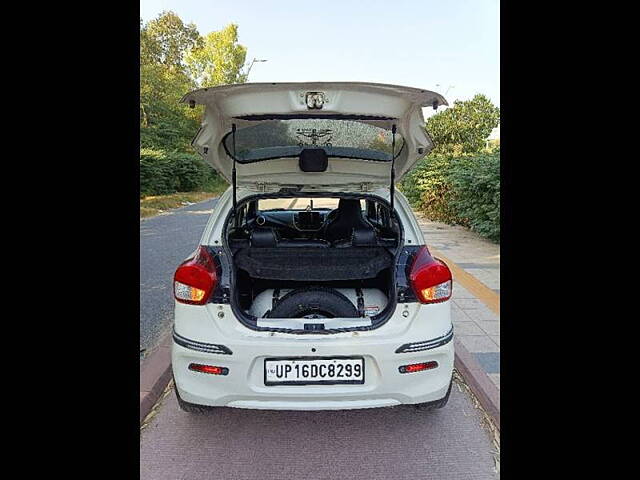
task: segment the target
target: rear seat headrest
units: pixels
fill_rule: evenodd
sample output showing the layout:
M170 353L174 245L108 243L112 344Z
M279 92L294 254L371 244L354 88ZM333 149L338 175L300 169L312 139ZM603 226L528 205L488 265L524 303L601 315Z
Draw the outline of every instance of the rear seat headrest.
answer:
M352 236L351 241L352 246L377 246L377 238L376 233L374 229L362 228L354 228L352 232Z
M252 247L276 247L278 242L277 238L276 233L273 229L269 228L254 228L251 233L250 242Z

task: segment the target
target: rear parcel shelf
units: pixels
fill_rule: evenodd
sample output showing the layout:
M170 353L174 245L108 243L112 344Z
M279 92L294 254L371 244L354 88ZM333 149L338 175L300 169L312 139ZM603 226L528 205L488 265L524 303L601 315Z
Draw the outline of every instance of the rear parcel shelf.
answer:
M276 248L240 248L234 258L236 267L245 270L251 277L270 280L309 281L374 279L382 270L392 267L394 257L383 247L332 249L334 248L307 248L286 249Z

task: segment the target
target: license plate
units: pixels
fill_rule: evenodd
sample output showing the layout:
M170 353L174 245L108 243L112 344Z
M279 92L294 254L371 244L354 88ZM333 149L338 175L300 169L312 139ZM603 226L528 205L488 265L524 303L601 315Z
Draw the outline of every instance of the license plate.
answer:
M319 384L323 385L344 384L364 384L364 359L360 357L306 358L290 358L266 359L264 363L264 377L265 385L304 385Z

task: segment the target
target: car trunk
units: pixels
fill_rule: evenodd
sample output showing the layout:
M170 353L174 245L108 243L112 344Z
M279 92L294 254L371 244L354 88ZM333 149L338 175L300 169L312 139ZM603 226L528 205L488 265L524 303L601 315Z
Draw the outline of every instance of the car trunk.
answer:
M229 220L227 240L231 253L234 283L231 302L237 315L251 328L306 332L311 330L325 332L375 328L387 320L395 301L395 259L401 240L401 227L386 216L378 222L367 217L374 229L366 236L352 230L351 238L331 242L323 237L329 233L329 229L313 235L313 239L303 238L282 228L269 229L255 226L247 207L238 205L242 220L238 228ZM309 290L327 290L327 296L319 295L308 309L301 309L296 315L278 316L278 305L294 293ZM334 297L344 297L353 307L349 316L337 316L325 305ZM278 230L276 235L267 234L272 244L257 239L269 230Z
M236 303L251 323L260 328L308 330L313 323L316 329L326 330L373 326L380 320L392 294L392 277L393 253L384 248L364 249L353 248L329 249L285 249L281 250L246 247L237 251L233 258L235 271ZM358 312L358 317L332 318L326 313L322 300L317 303L316 311L306 311L296 318L273 318L272 314L279 301L292 291L310 287L335 289L350 300ZM360 309L358 303L360 297L361 301Z

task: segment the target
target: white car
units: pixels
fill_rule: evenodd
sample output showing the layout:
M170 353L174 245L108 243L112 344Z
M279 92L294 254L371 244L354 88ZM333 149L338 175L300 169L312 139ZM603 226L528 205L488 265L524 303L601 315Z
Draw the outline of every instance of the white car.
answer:
M429 253L417 222L405 197L393 185L434 147L425 127L422 108L447 105L442 95L426 90L368 82L242 84L199 89L181 99L190 106L205 105L204 119L192 145L232 186L217 201L195 253L176 269L174 280L175 308L172 361L176 393L181 409L197 413L212 407L299 410L353 409L412 404L428 408L445 406L451 390L454 352L450 304L452 277L448 267Z

